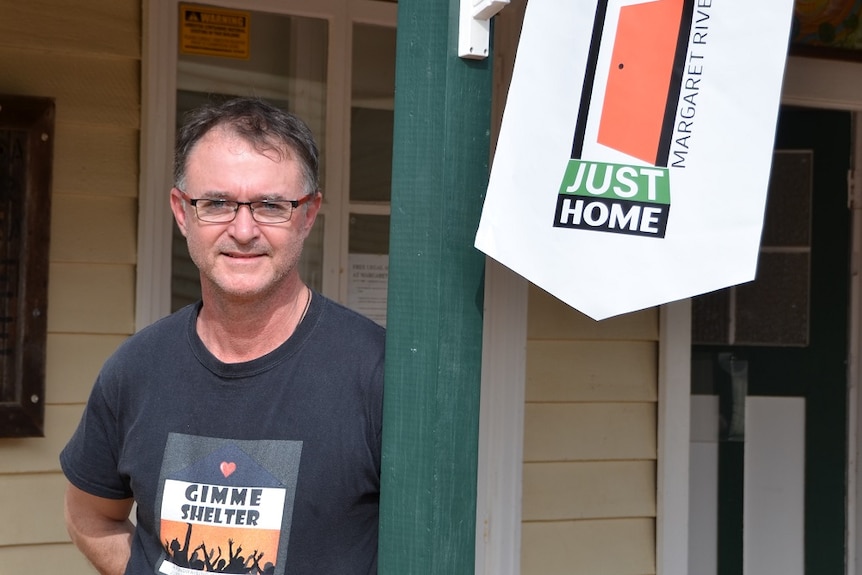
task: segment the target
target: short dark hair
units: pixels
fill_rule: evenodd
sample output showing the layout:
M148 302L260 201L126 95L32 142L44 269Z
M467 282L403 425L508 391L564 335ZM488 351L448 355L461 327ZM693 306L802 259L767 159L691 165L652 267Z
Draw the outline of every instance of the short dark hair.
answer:
M305 194L313 194L319 190L319 151L311 130L304 121L297 116L274 106L258 98L232 98L221 102L211 102L192 110L185 115L183 124L177 134L174 161L174 186L184 191L188 157L199 141L214 128L223 128L247 141L257 152L276 152L281 160L291 154L300 162L304 174Z

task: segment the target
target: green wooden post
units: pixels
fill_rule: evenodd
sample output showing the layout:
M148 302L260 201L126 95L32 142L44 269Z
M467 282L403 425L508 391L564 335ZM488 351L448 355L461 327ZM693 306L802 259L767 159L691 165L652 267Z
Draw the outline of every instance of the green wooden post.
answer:
M492 59L469 61L457 57L459 1L400 0L398 10L395 114L385 388L379 572L383 575L473 574L475 558L475 525L479 398L481 366L484 256L473 247L488 177Z

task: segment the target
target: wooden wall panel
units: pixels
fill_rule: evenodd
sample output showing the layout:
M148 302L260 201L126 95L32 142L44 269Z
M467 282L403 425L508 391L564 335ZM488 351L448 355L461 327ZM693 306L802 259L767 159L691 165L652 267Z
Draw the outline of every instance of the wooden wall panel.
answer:
M634 517L655 517L656 466L654 461L591 462L529 463L524 465L522 517L524 521L539 520L559 520Z
M70 9L69 0L0 0L0 46L20 47L43 51L71 53L75 52L121 56L133 59L140 59L141 49L140 3L111 0L79 0L73 3L74 9Z
M58 122L78 124L120 127L138 129L140 112L140 61L109 58L83 58L62 54L20 50L16 48L0 47L0 62L4 68L0 78L0 93L19 95L31 95L55 98Z
M69 541L63 521L62 500L66 481L59 469L58 454L76 427L94 379L105 358L134 330L134 310L141 87L141 0L84 0L72 2L65 0L0 0L0 93L52 97L56 102L53 166L47 344L45 438L0 439L0 518L0 573L54 572L79 575L96 573Z
M55 195L52 202L50 261L70 263L74 262L135 264L136 259L137 200L133 198L119 197Z
M74 264L54 263L50 265L48 331L52 333L88 333L128 335L134 333L134 305L135 267L130 265Z
M596 321L568 306L553 296L531 284L529 294L528 339L611 340L638 340L657 341L659 325L658 308L651 308L638 312L610 318L602 321Z
M4 545L17 545L67 542L69 538L65 526L63 516L63 497L67 481L63 475L59 473L0 475L0 507L3 511L4 520L0 522L0 541Z
M605 575L644 575L655 573L655 538L657 447L658 356L659 319L657 308L596 322L532 285L529 293L522 515L522 575L601 573Z
M637 460L654 460L657 456L656 423L656 405L652 403L572 403L552 404L526 404L525 409L524 457L526 462L595 460L599 461L632 459Z
M12 473L31 473L60 472L58 457L60 452L76 428L83 411L83 405L47 405L45 416L45 438L0 439L0 485L2 485L3 474Z
M538 402L657 401L657 342L605 341L586 341L574 342L566 341L540 340L528 342L527 349L526 398L527 402Z
M139 169L139 130L131 128L119 128L100 126L85 126L64 122L62 117L55 127L53 189L53 197L63 194L98 195L132 198L137 198ZM172 153L166 149L165 154Z
M522 529L523 543L521 575L641 575L655 573L655 522L651 519L617 519L605 520L554 522L525 522Z
M79 575L97 575L97 571L93 568L71 543L58 543L54 544L33 545L16 547L0 547L0 563L3 567L3 573L14 574L57 574L68 575L73 573Z
M47 344L47 364L46 368L47 396L46 400L48 404L81 404L86 401L96 377L103 363L126 338L126 335L76 334L53 333L48 335Z

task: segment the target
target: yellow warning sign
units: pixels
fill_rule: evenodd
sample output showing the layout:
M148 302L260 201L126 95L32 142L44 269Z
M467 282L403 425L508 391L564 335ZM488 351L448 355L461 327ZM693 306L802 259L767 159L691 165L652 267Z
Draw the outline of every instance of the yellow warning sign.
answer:
M216 56L240 59L248 59L250 55L250 12L222 9L205 6L180 4L180 30L179 39L180 53L197 55Z

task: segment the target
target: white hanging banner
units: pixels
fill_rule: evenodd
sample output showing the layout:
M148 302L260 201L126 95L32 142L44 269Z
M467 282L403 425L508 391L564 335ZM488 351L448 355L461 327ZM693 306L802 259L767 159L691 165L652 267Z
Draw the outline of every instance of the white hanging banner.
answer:
M793 6L792 0L529 0L475 247L588 316L599 320L753 280L755 274Z

